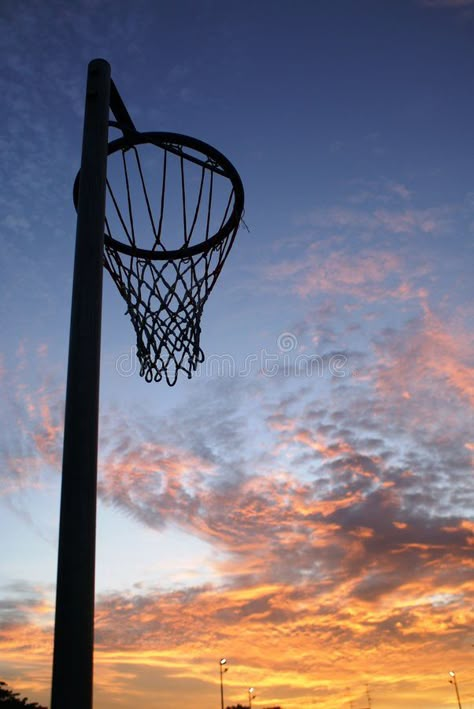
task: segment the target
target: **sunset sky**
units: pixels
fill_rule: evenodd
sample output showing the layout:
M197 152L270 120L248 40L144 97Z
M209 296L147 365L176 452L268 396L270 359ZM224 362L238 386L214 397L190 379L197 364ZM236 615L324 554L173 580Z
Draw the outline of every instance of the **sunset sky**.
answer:
M175 388L139 378L133 329L111 278L104 273L96 602L95 709L220 709L219 659L226 656L225 704L248 703L248 687L255 687L254 707L365 709L368 683L374 709L457 709L456 696L447 672L456 671L463 709L474 709L473 329L474 139L474 0L74 0L2 0L0 7L2 121L0 303L2 330L0 385L2 389L0 519L0 679L31 699L49 705L65 385L75 228L72 186L79 166L87 62L103 56L138 129L182 132L212 144L232 161L242 177L246 195L245 222L204 313L202 343L207 358L191 381L181 375Z

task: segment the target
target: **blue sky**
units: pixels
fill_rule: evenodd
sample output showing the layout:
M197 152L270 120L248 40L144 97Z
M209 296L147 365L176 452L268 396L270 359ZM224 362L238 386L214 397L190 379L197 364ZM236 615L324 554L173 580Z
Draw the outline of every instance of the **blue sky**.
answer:
M63 416L75 226L72 185L79 166L86 71L89 60L104 56L138 130L176 131L204 140L225 154L239 170L246 191L245 222L203 315L201 344L207 359L191 381L181 376L175 387L147 383L138 376L133 329L111 278L104 273L98 542L95 706L100 709L137 705L170 709L182 703L204 709L219 703L218 658L227 656L226 704L244 702L248 686L256 686L255 706L365 706L365 683L370 685L374 706L442 709L455 703L447 672L457 671L464 707L474 707L472 667L472 502L473 400L472 354L473 114L474 3L468 0L241 2L133 2L4 0L0 9L3 95L0 286L2 322L1 374L2 400L0 531L3 541L0 577L0 678L38 701L49 702Z

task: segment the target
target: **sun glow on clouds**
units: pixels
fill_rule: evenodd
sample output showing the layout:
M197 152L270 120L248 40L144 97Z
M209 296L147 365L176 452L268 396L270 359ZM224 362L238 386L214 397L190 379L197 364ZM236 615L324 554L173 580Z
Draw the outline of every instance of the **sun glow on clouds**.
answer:
M410 417L392 417L400 402L396 376L387 363L403 355L392 338L379 342L372 377L363 383L335 382L329 409L318 408L317 390L301 387L297 396L282 396L277 405L271 387L263 381L239 383L238 407L254 400L253 387L260 386L260 404L265 407L269 396L278 415L269 413L267 433L273 442L254 470L241 467L240 457L245 447L245 429L233 431L242 446L222 452L218 429L211 429L205 448L186 434L207 415L199 397L177 414L182 424L179 432L163 419L151 419L131 436L126 417L104 417L103 435L107 447L101 461L100 495L104 503L131 515L136 522L158 532L174 524L224 553L213 560L215 576L202 586L183 579L173 589L153 584L151 578L135 588L101 593L97 603L97 691L104 696L117 696L118 687L129 702L150 667L191 699L198 682L204 703L214 695L216 657L232 654L232 672L226 673L226 694L236 702L250 675L263 697L291 708L316 701L327 708L347 695L349 663L352 673L375 683L387 706L395 708L402 693L400 676L439 687L439 665L459 661L458 647L474 618L468 600L473 594L473 525L424 488L423 477L430 477L430 488L449 490L446 469L433 456L449 461L454 453L468 465L469 451L457 442L458 421L437 444L438 432L429 422L419 431L426 380L410 379ZM0 636L1 646L7 660L27 668L39 660L47 664L51 648L40 602L30 604L28 613L15 601L9 627ZM424 328L413 332L422 351L425 340L450 344L444 361L431 350L434 366L426 366L425 378L440 381L436 395L445 396L444 388L462 406L469 405L457 378L439 374L452 369L464 352L429 313ZM58 409L54 386L48 398L41 387L37 417L31 417L31 397L24 397L25 430L30 428L28 457L36 451L47 466L51 458L51 411ZM412 436L420 456L394 445L398 436ZM237 383L228 381L226 406L235 420L231 405ZM297 470L302 465L313 474L301 480ZM390 436L382 436L387 419L391 419ZM417 421L417 428L405 430L409 421ZM466 495L467 480L457 480ZM375 654L378 658L376 677L372 668Z

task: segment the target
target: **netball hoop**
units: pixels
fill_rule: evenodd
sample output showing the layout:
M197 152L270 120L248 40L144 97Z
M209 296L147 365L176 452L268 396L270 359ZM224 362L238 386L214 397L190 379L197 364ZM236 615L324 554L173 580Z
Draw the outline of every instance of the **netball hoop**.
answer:
M89 63L86 95L81 167L74 185L74 201L77 211L77 223L65 416L51 709L92 709L93 668L94 592L102 277L105 265L124 300L135 331L141 375L149 382L164 379L173 386L181 369L189 378L204 357L200 344L201 315L234 241L243 214L244 192L238 172L220 152L200 140L173 133L138 133L111 77L110 65L100 58ZM120 129L122 137L108 143L109 126Z
M108 144L107 201L105 223L105 265L127 305L127 310L135 330L140 373L148 381L160 381L164 376L170 385L175 384L179 371L183 370L189 378L204 357L200 344L200 323L204 305L220 273L231 248L242 216L244 199L243 187L237 171L221 153L204 142L182 135L171 133L142 133L125 128L123 137ZM81 173L78 173L74 189L74 201L77 208Z

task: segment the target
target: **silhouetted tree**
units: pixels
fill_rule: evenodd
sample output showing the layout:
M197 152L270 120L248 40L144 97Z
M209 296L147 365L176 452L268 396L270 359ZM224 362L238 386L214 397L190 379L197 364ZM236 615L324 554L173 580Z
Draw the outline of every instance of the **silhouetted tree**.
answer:
M0 703L1 709L16 709L20 708L27 709L47 709L47 708L35 702L29 702L27 698L20 698L20 695L10 690L5 682L0 681Z

